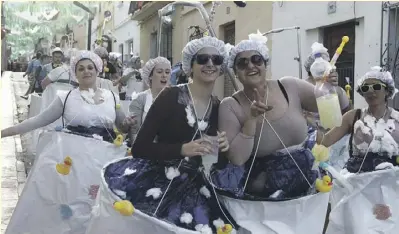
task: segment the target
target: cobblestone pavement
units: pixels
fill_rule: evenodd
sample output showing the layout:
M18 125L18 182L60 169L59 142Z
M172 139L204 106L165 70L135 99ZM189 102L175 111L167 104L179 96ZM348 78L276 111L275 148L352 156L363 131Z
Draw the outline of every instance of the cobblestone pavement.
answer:
M1 139L1 201L2 208L1 217L1 233L4 233L23 188L26 181L26 170L25 165L31 163L27 158L26 151L23 150L24 143L23 137L29 137L29 135L23 136L21 141L20 135ZM18 97L25 92L28 86L25 78L22 78L22 73L5 72L1 78L1 129L14 125L26 118L28 110L28 101Z

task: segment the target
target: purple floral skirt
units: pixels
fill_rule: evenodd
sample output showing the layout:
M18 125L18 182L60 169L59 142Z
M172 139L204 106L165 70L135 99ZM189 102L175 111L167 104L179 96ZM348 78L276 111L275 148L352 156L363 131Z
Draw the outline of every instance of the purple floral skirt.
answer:
M179 170L179 175L174 178L155 216L160 219L186 229L194 230L197 224L209 225L216 233L213 223L214 220L221 219L227 224L228 222L216 200L213 190L206 181L202 173L199 169L199 163L194 160L187 161L183 160ZM135 208L151 216L153 215L170 181L166 175L166 168L177 168L181 160L163 161L153 161L136 158L127 160L123 160L110 165L105 170L105 179L110 189L117 195L123 199L127 199L131 201ZM183 213L189 213L192 217L192 222L188 223L182 223L180 219ZM159 189L163 193L156 198L153 196L148 196L148 191L155 188ZM228 215L228 211L224 210L224 214ZM121 195L121 191L126 194ZM233 220L229 216L228 220Z
M252 156L243 166L237 166L230 163L221 168L220 164L212 168L211 179L213 183L217 188L217 192L224 195L241 199L253 200L272 201L278 201L292 199L315 193L315 190L309 186L309 182L313 186L316 179L319 177L320 173L318 170L312 170L314 158L310 150L315 145L316 135L316 131L309 131L308 137L301 147L290 151L291 155L282 151L265 157L261 157L255 158L251 172L250 169L253 158ZM244 186L249 174L249 178L244 191Z

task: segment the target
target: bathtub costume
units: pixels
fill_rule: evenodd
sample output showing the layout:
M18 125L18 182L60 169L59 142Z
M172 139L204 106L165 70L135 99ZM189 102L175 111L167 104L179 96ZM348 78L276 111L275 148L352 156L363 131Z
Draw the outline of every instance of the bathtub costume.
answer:
M328 201L328 193L320 194L315 194L314 183L321 173L317 169L313 170L314 159L311 150L315 144L316 131L308 135L308 128L303 113L303 109L317 111L317 107L312 85L306 82L293 77L285 77L276 81L270 81L268 85L273 82L274 87L280 89L284 100L288 106L283 116L275 120L269 120L259 117L255 136L247 136L240 131L248 117L250 110L244 104L248 105L252 102L241 89L231 97L225 98L221 103L219 113L219 130L226 131L230 144L229 153L231 157L241 158L250 155L249 159L241 166L234 165L230 163L224 164L220 163L213 168L211 176L221 200L235 220L242 228L253 233L274 233L283 234L287 233L306 234L312 233L319 234L322 229ZM269 61L268 50L266 46L266 39L259 33L250 35L250 40L244 40L234 47L230 54L229 67L233 67L238 53L245 51L257 51L263 58L265 62ZM318 225L310 225L309 220Z
M47 109L40 114L13 127L14 132L20 134L46 125L62 117L63 128L60 132L54 131L45 132L40 135L37 150L37 158L30 172L26 184L6 230L6 234L21 234L25 233L40 234L68 233L85 234L91 211L95 201L101 178L100 171L104 164L114 159L124 157L126 153L126 147L115 145L102 140L113 142L115 135L113 131L113 125L120 117L116 105L120 102L109 90L102 90L104 102L96 105L90 104L91 96L84 91L75 90L60 92L56 98ZM78 61L82 59L91 59L97 68L102 69L102 60L91 52L82 52L71 64L72 74L75 75L75 68Z
M90 234L98 233L103 230L111 230L115 232L123 232L133 229L140 233L210 233L216 233L216 228L229 222L218 203L215 195L202 170L202 162L201 157L184 158L181 154L181 149L183 144L199 138L205 134L212 136L217 136L219 99L212 97L204 116L197 116L188 84L171 87L165 87L154 101L146 116L132 148L132 155L135 157L111 163L104 168L103 173L105 188L101 187L105 194L100 197L98 205L99 212L93 215L89 230ZM204 47L215 47L221 55L226 56L223 42L209 36L189 42L183 51L183 58L186 64L186 68L191 69L191 62L195 54ZM111 210L112 204L111 196L114 202L121 200L129 200L135 209L135 213L126 218Z
M332 190L331 199L332 208L330 216L330 221L326 234L344 234L348 233L359 234L368 234L377 233L392 234L397 233L399 226L399 197L397 196L399 189L399 162L398 158L399 152L399 112L387 106L387 109L383 117L378 120L370 114L368 108L360 109L356 110L350 137L350 157L341 173L345 176L353 188L349 189L338 186ZM397 91L394 84L394 80L389 72L381 72L381 68L375 67L362 78L359 78L357 91L362 95L360 87L366 79L378 79L385 85L389 93L387 98L392 98Z

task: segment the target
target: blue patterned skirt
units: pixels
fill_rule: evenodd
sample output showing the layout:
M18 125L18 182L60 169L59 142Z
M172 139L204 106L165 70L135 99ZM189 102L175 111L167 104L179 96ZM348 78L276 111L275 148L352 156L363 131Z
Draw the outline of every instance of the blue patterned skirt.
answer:
M316 170L312 170L314 158L310 150L315 145L315 132L310 132L307 139L303 145L290 151L293 158L287 153L283 151L264 157L259 157L255 159L251 172L249 172L253 158L252 156L244 165L240 166L229 164L223 168L217 167L213 167L211 174L211 178L219 193L230 196L242 199L267 201L265 200L285 200L292 199L308 195L315 192L314 188L309 187L309 183L313 186L314 182L319 176L320 172ZM249 173L249 178L245 190L243 189ZM276 195L271 197L274 193ZM298 169L298 165L301 170Z
M213 221L220 218L227 224L228 222L215 198L215 194L207 182L203 174L199 169L199 162L192 159L189 161L183 160L179 169L180 175L174 178L155 216L160 219L186 229L194 230L197 224L209 225L215 231ZM125 160L109 165L105 170L105 179L110 189L121 198L130 200L135 208L151 216L153 215L170 181L166 176L165 170L170 167L177 168L181 160L161 161L154 161L135 158L130 160ZM153 188L158 188L162 191L162 195L155 199L151 196L147 196L147 191ZM189 213L193 218L192 223L181 223L180 218L183 213ZM125 175L126 168L135 172L129 175ZM126 197L121 197L120 192L116 191L122 191L126 193ZM203 191L207 191L207 197ZM228 215L228 211L223 212ZM229 216L228 220L233 220Z

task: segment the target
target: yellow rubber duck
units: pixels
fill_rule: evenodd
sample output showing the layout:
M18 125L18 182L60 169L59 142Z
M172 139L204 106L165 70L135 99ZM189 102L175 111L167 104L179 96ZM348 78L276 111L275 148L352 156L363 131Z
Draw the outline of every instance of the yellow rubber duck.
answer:
M123 144L123 136L121 134L117 135L117 136L113 142L115 145L119 147L120 146Z
M316 182L315 187L316 185L316 190L320 192L325 193L330 192L332 189L332 185L333 185L331 181L331 177L327 175L323 176L322 181L321 179L317 179Z
M108 67L104 67L104 72L108 73L109 72L109 68Z
M62 163L57 164L56 167L57 172L63 175L68 175L70 173L70 169L72 165L72 160L68 155L64 160L64 162Z
M312 152L312 153L315 159L313 167L314 169L318 167L320 162L325 162L329 160L329 149L326 147L322 145L317 144L313 147Z
M217 228L217 234L229 234L231 233L233 229L232 225L228 224L226 224L222 227Z
M348 83L347 85L345 85L346 94L349 99L350 99L350 92L352 88L351 87Z
M115 202L113 206L115 210L119 212L121 215L126 216L130 216L134 213L135 209L131 202L127 200L123 200Z

